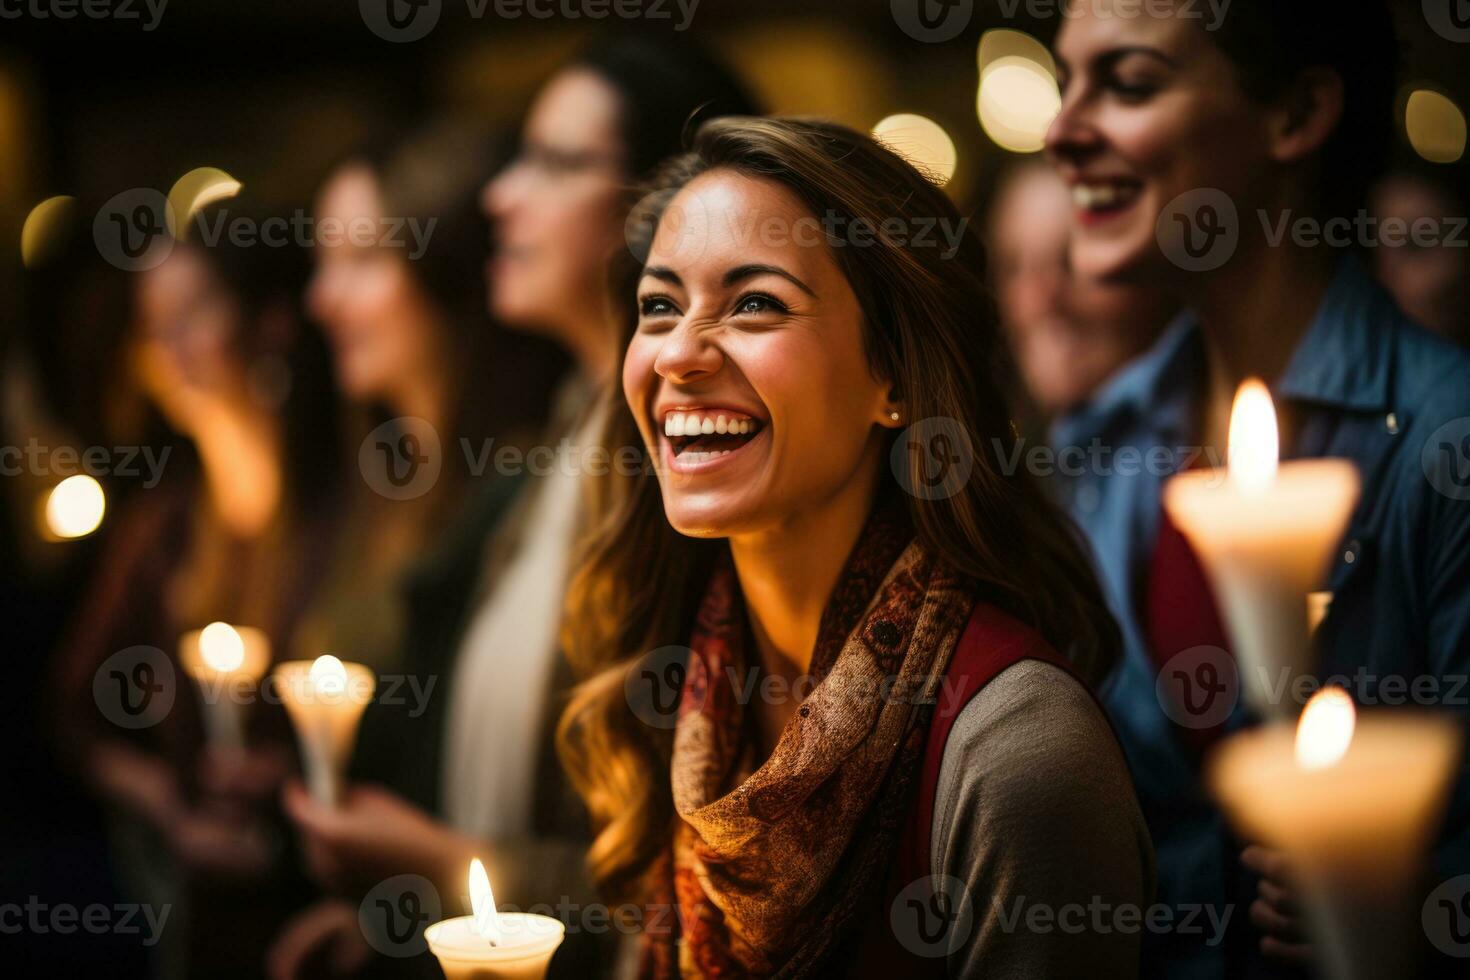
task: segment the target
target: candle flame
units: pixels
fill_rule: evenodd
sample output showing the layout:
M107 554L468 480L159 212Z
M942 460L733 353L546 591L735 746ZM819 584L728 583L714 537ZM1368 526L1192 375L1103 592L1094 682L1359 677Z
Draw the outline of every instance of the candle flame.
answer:
M1278 467L1279 439L1275 410L1268 390L1260 380L1252 378L1242 383L1236 393L1230 418L1228 438L1228 475L1238 488L1247 493L1261 492L1273 482Z
M346 670L341 660L334 655L325 654L320 656L313 662L308 675L314 691L319 694L340 695L345 691L347 679Z
M473 858L470 865L469 876L469 888L475 931L494 945L499 945L502 940L502 935L499 918L487 873L481 861L477 858Z
M1352 741L1355 725L1355 708L1348 693L1339 687L1326 687L1313 696L1306 705L1298 725L1295 752L1298 765L1307 770L1327 768L1335 764L1344 756Z
M244 642L237 631L226 622L213 622L203 628L199 636L200 652L203 661L216 672L227 673L238 670L244 662L245 656Z

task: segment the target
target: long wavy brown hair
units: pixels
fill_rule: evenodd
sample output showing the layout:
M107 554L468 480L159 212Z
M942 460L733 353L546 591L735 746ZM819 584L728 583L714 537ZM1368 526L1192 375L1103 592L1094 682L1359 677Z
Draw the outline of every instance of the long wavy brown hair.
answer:
M1002 362L996 319L984 282L984 256L978 235L934 182L875 139L833 123L790 119L728 117L707 122L696 132L691 150L661 167L629 224L633 254L643 254L658 221L677 192L698 175L720 168L779 183L799 195L815 216L841 219L827 227L848 228L861 218L870 229L935 227L964 228L957 250L880 233L863 247L847 241L831 251L862 306L865 347L872 372L893 386L910 419L951 419L968 433L974 462L969 477L935 500L906 493L887 466L883 495L902 497L921 545L979 584L986 598L1037 630L1090 680L1100 680L1116 658L1120 639L1074 529L1023 468L1003 465L1016 456L1016 437L998 375ZM712 560L726 542L684 537L667 522L656 475L647 467L635 475L612 473L599 488L595 517L570 588L565 643L581 680L559 724L558 745L569 776L588 804L597 832L588 857L593 876L611 897L638 899L645 870L670 841L673 813L669 773L672 733L641 722L625 697L625 678L642 657L661 647L687 643ZM619 390L608 392L606 447L642 446L641 435ZM624 350L637 324L632 301L639 265L631 259L613 280L627 306L620 339ZM911 453L907 486L922 486L925 461Z

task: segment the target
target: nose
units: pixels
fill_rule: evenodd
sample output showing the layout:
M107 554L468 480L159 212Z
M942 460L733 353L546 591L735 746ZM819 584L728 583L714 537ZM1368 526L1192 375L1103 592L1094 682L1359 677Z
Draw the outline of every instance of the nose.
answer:
M521 195L519 189L522 168L516 162L511 162L484 185L480 197L481 208L487 217L493 220L503 219Z
M305 303L308 312L319 324L327 325L337 304L332 271L319 264L313 271L307 285Z
M695 383L713 376L723 364L723 354L711 336L708 328L702 329L686 318L667 335L655 359L654 370L662 378L670 383L683 385Z
M1082 87L1074 84L1072 92L1064 95L1060 110L1048 129L1045 139L1045 148L1048 158L1058 164L1079 165L1098 153L1103 145L1103 138L1093 118L1090 105L1084 101Z

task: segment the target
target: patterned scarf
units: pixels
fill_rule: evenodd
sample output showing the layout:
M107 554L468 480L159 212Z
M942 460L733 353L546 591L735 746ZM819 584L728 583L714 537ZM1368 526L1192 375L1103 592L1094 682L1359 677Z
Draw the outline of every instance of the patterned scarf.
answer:
M671 776L676 816L672 849L653 870L655 901L677 905L674 927L646 933L641 974L648 977L822 976L839 968L853 941L851 930L872 915L909 809L934 698L977 597L974 587L923 551L897 509L885 509L870 519L825 609L811 667L813 687L765 763L756 768L741 693L750 687L738 582L728 562L715 569L698 615L674 738Z

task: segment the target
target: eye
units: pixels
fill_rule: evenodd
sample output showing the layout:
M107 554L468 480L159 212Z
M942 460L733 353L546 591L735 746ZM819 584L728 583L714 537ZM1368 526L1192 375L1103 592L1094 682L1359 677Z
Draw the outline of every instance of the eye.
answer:
M671 299L665 296L653 295L645 297L640 300L640 315L644 317L655 317L672 315L677 311Z
M734 311L737 315L758 315L762 313L783 313L788 310L781 302L765 294L757 293L752 293L741 297L736 304Z

